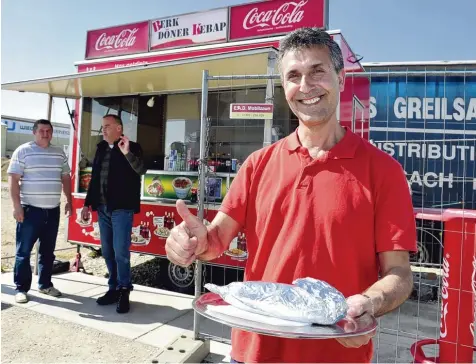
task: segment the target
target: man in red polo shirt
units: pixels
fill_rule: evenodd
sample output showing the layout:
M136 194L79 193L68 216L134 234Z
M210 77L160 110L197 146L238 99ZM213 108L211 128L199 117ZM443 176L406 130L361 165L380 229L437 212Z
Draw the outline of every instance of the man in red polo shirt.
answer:
M245 271L245 280L290 283L297 278L312 277L326 281L343 293L349 305L348 316L354 317L366 312L380 316L396 308L407 299L412 289L412 275L409 262L409 252L416 249L416 234L411 198L404 173L397 161L340 125L336 117L339 95L343 89L345 76L340 48L325 31L303 28L290 33L281 42L278 60L282 83L289 106L299 120L299 128L290 136L254 153L246 160L235 179L214 221L207 228L192 214L181 200L176 203L178 211L184 221L173 230L166 244L167 255L172 262L186 267L196 259L211 260L222 254L240 229L245 228L249 255ZM315 340L286 339L232 330L232 360L240 362L371 362L373 349L371 338L374 334L345 339Z

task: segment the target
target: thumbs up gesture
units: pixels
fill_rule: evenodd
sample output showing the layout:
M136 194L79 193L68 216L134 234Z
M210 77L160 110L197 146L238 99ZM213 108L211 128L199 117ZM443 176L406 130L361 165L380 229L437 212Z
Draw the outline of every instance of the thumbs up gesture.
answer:
M208 241L207 236L208 234L206 226L194 215L190 212L184 201L180 200L176 201L177 212L184 221L172 229L170 234L166 241L165 249L168 258L171 262L180 266L187 267L196 260L196 257L206 251L208 246Z

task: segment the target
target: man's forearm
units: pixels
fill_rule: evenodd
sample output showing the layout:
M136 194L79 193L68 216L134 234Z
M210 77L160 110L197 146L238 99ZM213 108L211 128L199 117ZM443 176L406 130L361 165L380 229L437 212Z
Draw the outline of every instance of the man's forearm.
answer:
M394 267L381 279L364 292L365 295L369 296L373 304L375 316L378 317L383 315L393 310L405 302L411 293L413 288L413 278L411 270L406 268Z
M72 202L72 195L71 180L69 175L66 175L68 176L62 178L63 191L66 197L67 201L71 206Z
M130 165L137 174L141 175L145 173L146 172L143 159L137 156L130 152L129 152L125 155Z
M10 195L14 206L15 207L21 206L20 193L20 187L18 182L12 179L10 179L9 184Z

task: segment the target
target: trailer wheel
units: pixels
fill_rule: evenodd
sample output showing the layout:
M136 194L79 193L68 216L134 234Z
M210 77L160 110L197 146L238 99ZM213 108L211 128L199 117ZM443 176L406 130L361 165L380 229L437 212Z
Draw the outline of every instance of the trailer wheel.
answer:
M411 263L418 264L428 264L441 265L441 259L442 255L443 245L441 238L432 232L423 227L417 227L417 252L410 255L410 259Z
M410 262L413 263L417 264L426 263L430 263L430 255L426 246L426 244L420 241L417 241L417 250L416 252L411 254L410 257Z
M176 292L186 294L194 294L195 286L195 263L186 268L178 266L171 262L167 260L163 260L161 266L161 279L162 283L166 289Z

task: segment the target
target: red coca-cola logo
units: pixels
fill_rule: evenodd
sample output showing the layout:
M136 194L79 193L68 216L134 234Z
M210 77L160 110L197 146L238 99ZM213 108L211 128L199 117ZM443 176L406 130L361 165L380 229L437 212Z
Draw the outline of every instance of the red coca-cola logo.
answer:
M298 2L286 2L276 9L263 11L259 12L258 8L256 7L250 10L243 20L243 28L246 29L260 28L290 25L301 22L304 16L304 11L301 9L307 4L308 0L302 0Z
M449 293L448 288L449 286L450 268L449 260L450 256L446 255L443 259L443 266L442 285L441 294L442 298L441 313L440 334L440 338L444 338L448 335L447 328L447 322L446 317L448 313L448 301Z
M275 0L271 1L264 1L257 3L246 4L234 6L230 8L229 40L248 39L254 37L284 34L299 28L306 27L315 27L322 28L326 26L327 17L326 14L325 0Z
M95 49L99 51L106 49L119 49L133 47L136 41L136 37L135 35L139 30L139 28L135 28L131 29L123 29L119 34L107 35L106 31L100 35L96 41L95 45Z

